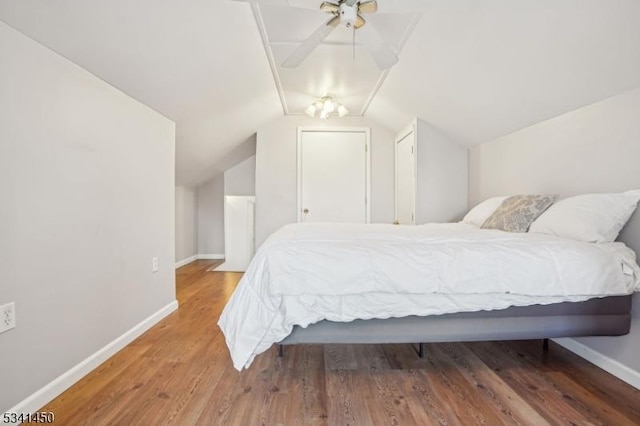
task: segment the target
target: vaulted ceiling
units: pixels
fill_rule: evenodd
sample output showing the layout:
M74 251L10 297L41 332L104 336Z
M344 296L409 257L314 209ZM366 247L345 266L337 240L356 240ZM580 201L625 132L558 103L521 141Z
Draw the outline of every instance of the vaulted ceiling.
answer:
M228 0L110 0L0 0L0 19L177 122L177 180L180 185L196 186L221 171L229 155L252 139L257 127L286 113L299 115L313 98L328 93L338 97L354 115L363 114L396 131L414 117L420 117L466 145L476 144L640 86L640 2L636 0L429 0L423 14L376 14L366 18L396 50L401 61L387 72L380 71L356 39L356 56L353 60L352 33L339 28L296 69L281 68L281 61L327 17L322 12L279 6L259 6ZM288 0L313 5L320 0ZM391 0L378 0L381 6Z

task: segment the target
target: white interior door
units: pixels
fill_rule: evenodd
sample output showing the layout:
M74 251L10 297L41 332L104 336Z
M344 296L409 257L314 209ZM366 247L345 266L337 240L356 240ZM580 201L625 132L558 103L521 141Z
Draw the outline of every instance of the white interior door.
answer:
M254 216L255 208L255 196L225 196L224 211L225 253L225 262L215 269L221 271L227 271L244 272L248 266L255 250L255 224Z
M395 211L396 223L403 224L415 224L415 192L416 179L415 142L415 132L412 127L408 132L403 133L396 141L395 191Z
M369 185L369 163L368 144L369 136L368 129L329 131L301 130L299 134L298 153L299 166L298 179L299 190L298 205L299 209L298 220L305 222L324 222L367 223L369 219L368 199Z

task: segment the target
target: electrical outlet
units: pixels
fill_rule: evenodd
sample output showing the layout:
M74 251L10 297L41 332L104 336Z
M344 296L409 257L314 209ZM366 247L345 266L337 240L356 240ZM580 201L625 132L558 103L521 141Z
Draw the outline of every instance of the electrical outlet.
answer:
M153 257L152 260L152 272L158 272L159 268L159 262L157 257Z
M11 302L0 307L0 333L4 332L11 329L15 328L16 324L15 306L15 302Z

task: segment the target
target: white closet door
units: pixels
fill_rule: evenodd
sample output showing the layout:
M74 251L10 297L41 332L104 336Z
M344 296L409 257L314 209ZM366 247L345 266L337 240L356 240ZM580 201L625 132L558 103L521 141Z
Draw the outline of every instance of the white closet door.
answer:
M368 131L308 131L302 130L299 134L299 220L305 222L325 222L364 223L368 222Z
M415 157L415 131L411 130L396 141L396 174L395 185L396 203L395 207L396 211L396 221L400 224L415 224L415 187L416 183L415 174L415 168L416 164Z

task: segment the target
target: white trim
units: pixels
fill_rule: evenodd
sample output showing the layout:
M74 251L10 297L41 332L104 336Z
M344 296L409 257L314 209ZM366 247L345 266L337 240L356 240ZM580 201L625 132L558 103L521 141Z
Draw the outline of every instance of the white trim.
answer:
M181 267L191 263L196 260L224 260L225 256L224 254L197 254L182 260L175 263L175 270Z
M371 139L370 135L371 133L370 128L365 128L365 144L366 178L366 215L365 220L367 224L371 222L371 150Z
M640 390L640 372L632 369L616 360L604 355L581 343L571 338L558 338L552 340L561 346L576 354L632 386Z
M299 127L297 129L297 143L296 147L297 163L297 174L296 178L297 186L296 215L298 223L302 222L302 202L301 198L302 190L302 153L301 148L302 134L305 128Z
M417 121L415 118L410 124L399 132L397 134L395 138L396 143L408 136L409 134L413 132L415 133L417 129Z
M194 255L182 260L175 263L175 269L177 269L194 261L198 259L198 255Z
M329 127L303 126L297 128L297 218L297 222L302 222L302 151L301 147L302 141L302 133L307 132L342 132L365 133L365 186L365 194L366 198L365 209L365 223L370 223L371 205L371 145L370 128L366 127Z
M251 8L258 28L262 43L266 53L268 61L276 87L283 111L284 115L289 115L288 107L284 93L284 91L271 47L268 40L268 37L263 19L258 4L251 2Z
M135 326L55 379L13 407L7 410L7 412L25 413L33 413L51 401L115 354L178 308L178 302L175 300L170 303Z
M197 257L197 259L204 260L224 260L225 256L224 254L198 254Z

